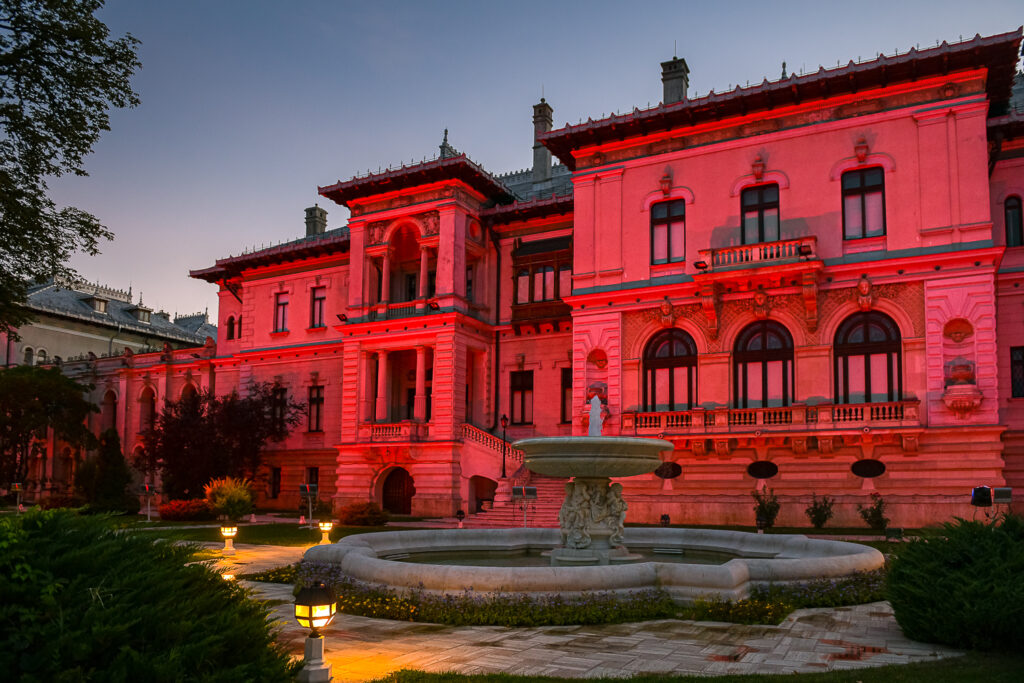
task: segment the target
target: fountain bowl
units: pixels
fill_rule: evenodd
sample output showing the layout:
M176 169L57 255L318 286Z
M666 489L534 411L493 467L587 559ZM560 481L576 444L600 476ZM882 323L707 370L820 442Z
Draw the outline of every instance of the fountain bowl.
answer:
M672 442L658 439L643 438L590 436L586 437L552 437L523 439L514 443L513 447L523 451L524 465L530 470L541 475L555 477L627 477L650 473L662 464L660 453L674 449Z

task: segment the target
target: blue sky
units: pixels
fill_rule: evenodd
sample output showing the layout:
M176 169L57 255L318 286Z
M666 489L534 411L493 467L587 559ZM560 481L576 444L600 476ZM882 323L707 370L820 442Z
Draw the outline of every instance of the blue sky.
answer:
M129 32L141 40L142 69L133 81L143 103L137 109L113 112L111 127L86 162L89 178L61 178L51 185L56 201L94 212L117 236L97 257L78 256L73 263L85 278L144 293L145 304L173 312L216 311L216 287L187 277L189 269L211 266L217 258L303 235L303 209L317 201L328 210L329 228L345 225L347 210L317 197L316 187L384 166L435 154L445 127L453 145L496 174L531 164L532 106L543 92L554 109L555 126L656 103L661 99L660 63L675 52L689 63L691 96L779 76L783 59L791 72L895 51L1012 30L1024 22L1021 2L717 2L473 2L229 2L112 0L100 13L115 34Z

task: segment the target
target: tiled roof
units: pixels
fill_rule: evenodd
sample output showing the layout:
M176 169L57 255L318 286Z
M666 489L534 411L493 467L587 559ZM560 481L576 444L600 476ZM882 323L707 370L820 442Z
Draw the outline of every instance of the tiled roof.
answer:
M197 316L189 316L189 325L181 325L171 321L165 312L151 312L149 324L139 321L132 312L140 308L126 297L124 292L86 283L58 283L53 281L30 288L25 306L30 310L111 328L120 328L141 334L150 335L170 341L203 344L207 336L217 338L217 328L209 324L204 315L201 323L191 319ZM106 312L102 313L95 310L88 301L93 298L106 299Z
M212 267L190 271L190 277L214 283L226 278L240 274L242 270L263 265L297 260L329 253L346 253L349 247L349 231L347 227L343 227L250 252L217 260Z
M1002 114L1008 103L1020 50L1022 28L1015 31L983 38L979 35L969 40L922 50L912 48L902 55L880 56L873 60L827 69L821 66L817 72L769 82L766 78L761 84L745 88L738 86L732 91L720 94L712 92L707 96L655 107L573 125L538 135L540 141L571 169L575 170L574 149L611 140L618 140L729 117L743 115L785 105L855 92L880 85L913 80L963 69L988 67L987 89L993 115Z

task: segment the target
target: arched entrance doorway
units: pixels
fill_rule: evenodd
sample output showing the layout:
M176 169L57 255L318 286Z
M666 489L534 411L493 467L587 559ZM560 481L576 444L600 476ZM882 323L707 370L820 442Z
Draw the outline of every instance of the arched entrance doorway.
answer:
M406 515L411 514L411 508L412 498L415 493L415 488L412 476L404 468L395 468L386 477L382 487L382 508L392 514L401 514Z

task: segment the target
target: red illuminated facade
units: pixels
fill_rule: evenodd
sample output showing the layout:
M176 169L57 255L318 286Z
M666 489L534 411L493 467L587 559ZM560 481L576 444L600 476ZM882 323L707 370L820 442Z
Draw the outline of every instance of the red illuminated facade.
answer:
M268 380L310 406L307 422L269 451L260 504L288 508L298 505L298 484L315 481L336 506L373 499L396 513L439 516L494 507L475 520L499 517L508 497L502 469L523 478L518 455L500 439L587 433L585 401L597 394L607 406L604 434L665 437L676 445L659 474L623 480L631 521L750 523L751 491L768 485L783 503L779 524L801 525L812 492L837 499L837 525L860 525L856 507L876 491L886 499L893 524L910 527L969 513L969 490L976 485L1024 487L1024 230L1024 116L1013 108L1020 30L688 99L684 60L664 63L665 104L551 131L551 107L535 105L534 168L494 177L444 142L439 159L321 187L320 195L351 210L347 227L328 231L323 209L307 209L307 237L191 272L221 288L217 348L100 360L76 370L97 376L97 396L113 390L129 452L144 416L140 397L177 398L188 385L223 392ZM560 485L540 480L542 491L560 491Z

